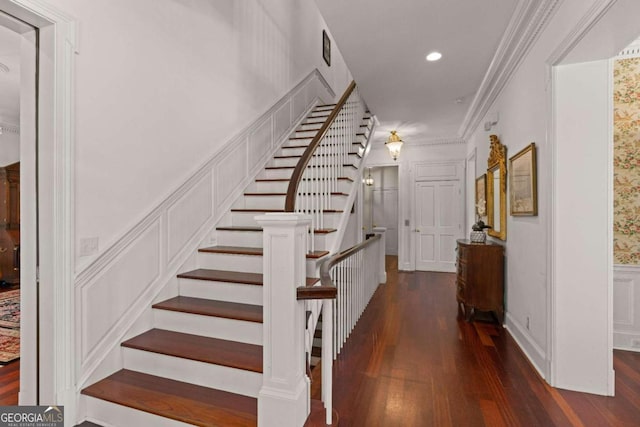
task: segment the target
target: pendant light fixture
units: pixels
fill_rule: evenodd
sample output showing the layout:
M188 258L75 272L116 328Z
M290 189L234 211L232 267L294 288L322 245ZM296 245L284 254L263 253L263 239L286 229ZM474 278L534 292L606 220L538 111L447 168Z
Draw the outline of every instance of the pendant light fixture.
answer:
M390 154L394 161L399 157L403 142L399 136L397 135L397 131L393 130L387 141L384 145L389 149Z
M371 175L371 168L368 168L368 175L363 181L366 186L373 186L374 182L374 180Z

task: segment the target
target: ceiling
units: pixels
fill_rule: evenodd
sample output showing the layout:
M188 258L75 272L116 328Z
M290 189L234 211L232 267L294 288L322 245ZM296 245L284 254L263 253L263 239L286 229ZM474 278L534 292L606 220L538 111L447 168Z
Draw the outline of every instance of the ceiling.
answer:
M381 124L375 140L386 139L390 130L396 129L405 142L458 142L462 136L459 132L468 110L480 86L520 0L394 0L351 0L347 2L324 0L315 0L359 88L361 94ZM427 62L424 56L433 51L440 51L444 57L436 62Z
M19 124L20 84L20 50L21 36L17 33L0 25L0 123L15 125Z

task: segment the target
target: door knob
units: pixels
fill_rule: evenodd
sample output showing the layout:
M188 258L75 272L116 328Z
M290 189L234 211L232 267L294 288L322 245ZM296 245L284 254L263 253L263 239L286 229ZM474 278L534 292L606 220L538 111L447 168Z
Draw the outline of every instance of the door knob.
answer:
M415 229L415 232L419 233L420 231L420 229Z

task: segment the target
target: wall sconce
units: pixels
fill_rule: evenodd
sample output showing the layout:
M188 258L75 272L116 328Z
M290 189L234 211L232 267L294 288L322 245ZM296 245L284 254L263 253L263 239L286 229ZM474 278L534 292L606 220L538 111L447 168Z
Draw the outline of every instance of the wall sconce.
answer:
M373 186L374 182L374 180L371 176L371 168L368 168L368 176L362 180L366 186Z
M399 157L403 142L396 132L398 131L393 130L387 141L384 145L389 149L390 154L394 161Z

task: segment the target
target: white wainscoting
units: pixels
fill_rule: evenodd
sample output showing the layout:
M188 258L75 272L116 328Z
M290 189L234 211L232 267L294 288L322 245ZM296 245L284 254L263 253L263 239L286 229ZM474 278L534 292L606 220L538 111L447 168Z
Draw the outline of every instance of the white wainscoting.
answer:
M614 289L613 294L614 298L613 309L614 335L614 348L618 349L635 351L640 352L640 266L614 265L613 284Z
M225 148L206 161L198 171L157 206L150 208L149 214L95 260L76 275L75 286L76 314L75 346L79 359L77 388L84 387L94 372L106 370L100 366L105 363L113 370L113 361L105 361L105 357L116 349L138 319L163 290L166 284L171 283L180 268L202 243L207 243L216 224L227 211L240 192L245 188L314 105L334 101L335 95L318 70L314 70L266 112L225 144Z

